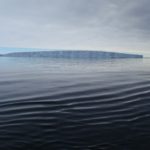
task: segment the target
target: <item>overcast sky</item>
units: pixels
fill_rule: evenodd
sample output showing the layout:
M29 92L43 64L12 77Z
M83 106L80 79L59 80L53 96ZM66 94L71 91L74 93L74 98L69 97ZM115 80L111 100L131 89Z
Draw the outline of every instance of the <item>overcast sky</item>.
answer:
M33 48L66 49L76 49L101 50L145 54L146 56L150 55L150 0L0 0L0 47L12 47Z

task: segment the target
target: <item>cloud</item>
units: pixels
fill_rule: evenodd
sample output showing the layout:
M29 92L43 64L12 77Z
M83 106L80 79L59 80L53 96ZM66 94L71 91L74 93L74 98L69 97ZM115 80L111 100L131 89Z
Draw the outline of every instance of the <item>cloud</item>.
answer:
M74 0L76 1L67 0L0 0L0 20L1 24L0 29L0 46L27 47L56 48L69 49L94 49L120 51L133 51L141 53L149 53L150 28L149 24L150 20L150 8L149 10L150 0L82 0Z

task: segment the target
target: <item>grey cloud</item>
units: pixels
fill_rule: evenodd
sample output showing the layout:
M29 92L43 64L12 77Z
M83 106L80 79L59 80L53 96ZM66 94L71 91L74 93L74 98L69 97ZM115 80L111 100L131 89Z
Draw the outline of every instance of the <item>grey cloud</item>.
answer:
M132 27L141 29L143 27L145 30L145 27L149 29L148 23L147 23L150 19L150 11L149 7L150 1L148 0L111 0L78 0L74 1L68 0L25 0L27 1L21 0L0 0L0 16L4 16L9 19L20 20L20 21L25 20L29 21L33 23L47 24L56 23L71 25L85 25L102 26L100 25L122 27L126 25L128 28Z
M148 51L149 48L148 43L150 39L149 32L150 34L150 28L149 24L150 20L150 8L149 10L150 0L0 0L0 20L1 24L0 29L0 44L16 46L31 47L55 47L70 48L80 48L107 49L107 48L116 50L119 49L144 49Z

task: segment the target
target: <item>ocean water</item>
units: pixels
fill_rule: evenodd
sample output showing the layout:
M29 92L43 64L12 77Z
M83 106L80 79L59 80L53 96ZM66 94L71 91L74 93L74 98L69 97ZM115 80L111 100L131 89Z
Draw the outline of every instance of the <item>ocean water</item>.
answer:
M21 58L1 57L0 60L0 150L35 150L39 149L44 150L150 150L150 59L123 59L101 60L85 60L75 59L71 60L67 59Z

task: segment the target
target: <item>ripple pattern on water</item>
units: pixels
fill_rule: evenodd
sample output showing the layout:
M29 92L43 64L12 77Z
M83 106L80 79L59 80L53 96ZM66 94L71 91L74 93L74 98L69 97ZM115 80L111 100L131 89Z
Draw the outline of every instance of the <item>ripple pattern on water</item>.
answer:
M41 68L36 69L38 63L32 64L33 66L26 67L28 63L23 62L25 67L21 68L19 67L11 71L9 75L3 76L6 72L10 71L9 67L1 70L2 72L0 80L0 149L11 150L16 150L27 149L31 150L38 149L46 150L50 149L67 150L73 149L78 150L95 150L99 149L110 150L108 149L122 150L145 149L146 145L150 149L149 141L150 137L150 83L148 70L134 71L116 69L114 62L113 66L116 70L106 71L107 66L104 70L98 67L102 62L96 62L97 70L91 72L89 71L70 70L70 65L68 62L69 69L65 68L66 72L58 71L54 72L54 67L52 72L45 67L45 62L40 64ZM50 67L52 67L51 61L47 61L46 66L50 63ZM78 67L82 67L80 63L78 61Z

